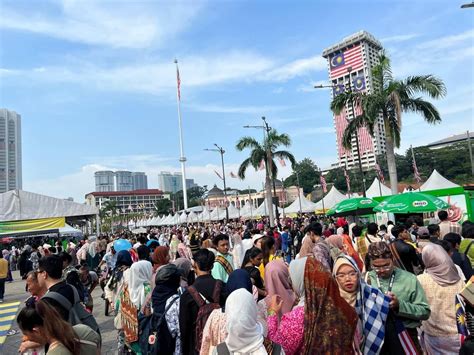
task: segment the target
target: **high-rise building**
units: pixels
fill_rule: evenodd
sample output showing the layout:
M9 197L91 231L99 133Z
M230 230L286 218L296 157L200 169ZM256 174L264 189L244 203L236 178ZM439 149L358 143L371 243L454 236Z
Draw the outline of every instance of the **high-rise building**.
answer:
M116 180L116 191L132 191L133 189L133 183L132 172L128 171L117 171L115 172Z
M95 191L100 192L108 192L115 191L115 186L114 182L115 178L115 173L112 171L98 171L94 173L95 179Z
M143 172L132 172L133 186L133 190L149 189L148 188L147 177L145 173Z
M379 63L378 56L383 47L379 41L367 31L360 31L344 39L340 42L324 50L322 56L328 60L329 78L333 87L332 98L347 90L371 93L379 89L378 83L374 81L372 74L372 68ZM354 110L356 115L360 114L361 108L355 105L349 105L338 115L333 115L336 137L339 166L350 168L357 166L358 162L357 146L355 136L352 137L352 146L350 150L346 150L342 144L343 135L349 121L354 118ZM375 130L373 138L365 127L358 130L359 149L362 163L365 168L374 167L376 156L385 152L385 131L382 117L380 117L374 126Z
M187 189L191 189L191 188L199 186L194 182L194 179L186 179L186 187Z
M5 109L0 109L0 193L16 189L22 189L22 162L21 139L21 116L14 111L12 111Z
M178 191L182 190L182 177L181 173L173 173L162 171L158 176L158 183L159 187L162 191L167 192L175 193Z

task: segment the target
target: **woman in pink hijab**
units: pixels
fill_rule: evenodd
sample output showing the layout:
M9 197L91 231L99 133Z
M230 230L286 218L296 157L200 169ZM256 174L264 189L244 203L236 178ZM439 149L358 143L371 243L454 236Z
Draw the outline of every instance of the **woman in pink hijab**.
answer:
M265 266L265 271L264 280L267 293L265 300L268 306L273 295L278 295L282 301L282 307L280 316L292 310L296 300L296 296L293 290L290 278L288 266L281 260L273 260Z

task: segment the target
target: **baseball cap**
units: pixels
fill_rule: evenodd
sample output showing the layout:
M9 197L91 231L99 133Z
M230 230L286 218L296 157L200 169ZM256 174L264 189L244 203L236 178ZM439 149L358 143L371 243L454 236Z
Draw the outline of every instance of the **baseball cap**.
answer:
M420 237L429 237L430 235L429 231L427 227L421 227L419 228L418 228L417 232L417 236Z

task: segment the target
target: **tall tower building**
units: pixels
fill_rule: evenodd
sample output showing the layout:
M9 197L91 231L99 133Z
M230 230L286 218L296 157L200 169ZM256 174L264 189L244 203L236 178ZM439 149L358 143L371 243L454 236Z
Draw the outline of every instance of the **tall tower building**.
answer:
M375 37L366 31L360 31L344 39L340 42L324 50L322 56L328 60L329 78L333 86L332 98L347 90L371 93L378 89L377 85L372 76L372 68L379 63L378 56L383 47ZM350 150L346 150L342 145L342 138L349 121L354 118L354 110L356 115L360 114L361 108L354 105L347 105L340 115L333 116L336 133L336 137L339 165L351 168L358 166L357 144L355 134L352 138L352 146ZM382 116L375 125L375 132L372 138L366 128L359 129L358 134L359 149L363 168L373 167L376 161L376 155L385 153L385 133Z
M116 191L132 191L133 189L133 182L132 173L129 171L117 171L115 172L116 180Z
M115 179L115 173L112 171L98 171L94 173L95 179L95 191L98 192L108 192L115 191L114 181Z
M147 178L146 174L143 172L132 172L133 186L133 190L148 189Z
M182 177L181 173L174 173L172 174L169 172L162 171L159 175L158 173L158 179L159 187L162 191L167 192L175 193L183 189L182 184Z
M0 109L0 193L16 189L22 189L22 161L21 138L21 116L14 111L12 111L5 109Z

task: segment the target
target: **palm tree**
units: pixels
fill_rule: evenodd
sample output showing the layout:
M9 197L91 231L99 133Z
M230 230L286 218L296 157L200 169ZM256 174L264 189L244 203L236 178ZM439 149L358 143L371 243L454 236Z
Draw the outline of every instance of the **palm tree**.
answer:
M376 91L370 94L365 93L348 91L334 97L329 108L337 115L348 105L360 106L363 113L350 121L344 133L342 145L347 149L351 149L351 138L359 128L366 127L372 136L379 117L383 118L386 140L386 155L392 194L397 194L398 180L394 149L399 148L402 125L402 113L416 113L421 114L426 122L433 124L441 122L441 117L435 106L418 95L424 94L433 99L441 98L447 93L444 83L439 79L431 75L410 76L402 80L393 79L389 58L383 53L379 55L379 63L372 70Z
M269 214L271 225L273 225L273 211L272 204L270 178L272 179L274 192L276 194L275 182L278 172L277 164L275 164L274 158L276 157L282 160L289 160L293 168L296 163L294 156L289 152L285 150L278 150L279 146L289 147L291 144L291 139L288 134L279 134L275 129L271 129L266 136L262 144L260 143L252 137L247 136L240 138L236 145L236 149L239 151L243 151L245 149L250 149L250 156L242 162L238 170L238 175L241 180L245 179L245 175L248 167L252 166L257 171L263 162L267 168L266 171L266 180L265 185L267 202L267 206L269 206Z

